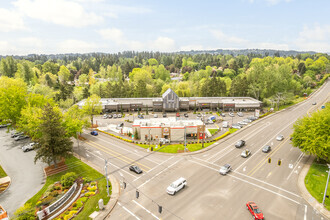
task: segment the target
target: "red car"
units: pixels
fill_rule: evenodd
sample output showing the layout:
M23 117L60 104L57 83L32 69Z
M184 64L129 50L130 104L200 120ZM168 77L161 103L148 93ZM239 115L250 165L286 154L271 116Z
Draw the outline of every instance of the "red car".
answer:
M180 114L178 113L176 113L176 117L180 117Z
M259 208L254 202L250 201L246 203L247 208L250 212L254 218L255 219L259 220L263 220L264 218L263 214Z

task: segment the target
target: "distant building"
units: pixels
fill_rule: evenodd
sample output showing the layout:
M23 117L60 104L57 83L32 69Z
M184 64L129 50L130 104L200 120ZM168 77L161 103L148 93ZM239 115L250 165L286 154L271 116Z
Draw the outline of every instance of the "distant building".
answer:
M202 110L204 109L212 111L220 110L221 111L233 111L252 110L261 108L262 102L253 98L249 97L178 97L176 93L172 89L168 89L161 97L157 98L102 98L101 101L104 112L110 112L131 111L138 111L138 109L143 111L148 110L156 112L166 112L170 111L175 112L177 111ZM85 99L77 103L80 108L83 106L86 100Z

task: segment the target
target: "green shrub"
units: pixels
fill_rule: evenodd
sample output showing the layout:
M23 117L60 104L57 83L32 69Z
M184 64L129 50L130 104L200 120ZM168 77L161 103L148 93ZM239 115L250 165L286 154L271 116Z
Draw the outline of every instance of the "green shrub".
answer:
M54 191L49 194L53 197L56 197L60 194L56 191Z
M92 186L95 186L96 184L95 180L93 183L92 181L90 185Z
M79 210L83 205L83 202L81 201L77 202L79 201L76 202L76 206Z
M50 204L54 199L54 197L50 196L47 197L42 200L41 201L41 205L46 205L46 206Z
M84 203L89 199L86 197L82 197L78 199L77 202L77 203L81 202Z
M54 189L56 190L60 190L61 188L61 186L55 186Z
M55 186L56 185L52 184L50 185L49 185L46 191L51 192L55 190Z
M42 202L40 201L39 200L36 204L37 207L41 206Z
M72 172L68 172L70 173L67 173L61 177L61 183L63 187L68 188L73 185L74 182L77 176L76 173Z

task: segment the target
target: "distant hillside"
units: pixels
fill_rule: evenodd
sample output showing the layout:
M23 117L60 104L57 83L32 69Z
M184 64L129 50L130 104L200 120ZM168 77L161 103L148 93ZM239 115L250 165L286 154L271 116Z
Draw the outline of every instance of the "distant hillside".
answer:
M310 51L297 51L291 50L287 51L283 50L261 49L241 49L237 50L233 49L234 50L226 49L218 49L216 50L201 50L181 51L177 53L182 54L192 54L190 55L199 54L215 54L232 55L236 56L239 55L258 54L262 55L263 56L272 56L276 55L281 56L295 56L298 54L303 54L308 53L312 55L312 54L316 54L318 52Z

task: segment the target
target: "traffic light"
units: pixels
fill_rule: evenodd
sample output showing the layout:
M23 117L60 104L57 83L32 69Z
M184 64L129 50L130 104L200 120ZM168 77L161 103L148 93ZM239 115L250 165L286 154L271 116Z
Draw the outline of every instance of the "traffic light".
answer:
M271 163L271 158L268 158L268 163Z
M158 209L159 213L162 213L162 206L158 206Z
M136 197L138 200L139 196L139 191L136 191Z
M123 188L126 189L126 182L123 182Z
M278 163L279 167L281 164L281 160L279 158Z

